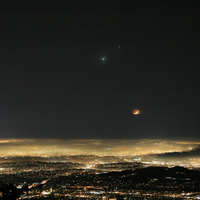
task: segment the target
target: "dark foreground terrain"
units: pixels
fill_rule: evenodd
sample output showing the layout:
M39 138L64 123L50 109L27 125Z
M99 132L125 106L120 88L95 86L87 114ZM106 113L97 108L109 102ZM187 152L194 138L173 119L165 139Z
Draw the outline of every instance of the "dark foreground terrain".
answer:
M144 168L141 163L121 163L109 165L114 171L110 171L106 165L97 165L94 169L84 168L75 163L27 162L21 163L17 163L8 164L11 171L5 171L1 173L0 178L1 182L0 187L0 199L64 199L162 199L195 199L199 198L200 180L200 171L187 169L182 167L175 167L171 168L165 167L150 167ZM118 166L124 170L120 171L115 169ZM15 170L11 173L13 168ZM6 165L4 162L4 168Z

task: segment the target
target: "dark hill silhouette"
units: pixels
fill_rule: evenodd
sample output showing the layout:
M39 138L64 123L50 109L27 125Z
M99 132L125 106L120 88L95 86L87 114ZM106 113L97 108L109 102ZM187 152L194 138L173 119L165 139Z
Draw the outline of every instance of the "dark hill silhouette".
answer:
M166 153L162 154L157 154L155 155L156 157L162 159L162 158L164 159L168 159L166 158L170 159L177 158L183 159L195 157L200 157L200 146L198 146L198 147L189 151L175 152Z
M23 187L19 189L15 186L12 184L5 184L1 182L0 183L0 192L2 193L2 197L0 197L0 199L5 200L15 200L19 198L21 194L24 194L22 193L37 189L40 190L42 190L43 184L38 184L38 185L31 187L33 188L28 188L28 185L24 185Z
M116 172L111 172L103 174L101 174L98 176L105 177L120 177L124 175L128 175L134 173L134 171L132 170L124 170L126 171Z
M188 169L183 167L175 167L171 168L163 167L150 167L146 168L140 169L133 170L135 171L129 170L118 172L111 172L104 174L98 175L100 176L109 179L121 179L130 180L136 183L142 182L140 183L145 183L152 179L157 179L161 181L168 179L182 179L180 180L190 179L196 181L200 181L200 173L199 171L191 170Z

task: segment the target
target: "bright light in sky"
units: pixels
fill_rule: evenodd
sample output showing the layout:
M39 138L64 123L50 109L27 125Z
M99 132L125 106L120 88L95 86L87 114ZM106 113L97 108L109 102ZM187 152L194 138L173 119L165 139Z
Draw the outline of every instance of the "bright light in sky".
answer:
M133 111L134 116L135 115L136 115L140 114L140 110L136 109Z

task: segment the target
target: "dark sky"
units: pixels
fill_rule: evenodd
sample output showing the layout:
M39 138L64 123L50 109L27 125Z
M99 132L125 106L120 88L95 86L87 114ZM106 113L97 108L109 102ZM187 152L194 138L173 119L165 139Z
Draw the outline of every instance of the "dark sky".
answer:
M67 138L79 139L102 138L147 138L192 137L199 136L200 130L200 97L199 93L200 77L199 67L200 49L200 1L165 1L155 0L121 1L117 0L101 1L60 1L11 1L0 2L0 52L1 56L0 63L0 138ZM141 114L136 116L131 113L136 108L141 109Z

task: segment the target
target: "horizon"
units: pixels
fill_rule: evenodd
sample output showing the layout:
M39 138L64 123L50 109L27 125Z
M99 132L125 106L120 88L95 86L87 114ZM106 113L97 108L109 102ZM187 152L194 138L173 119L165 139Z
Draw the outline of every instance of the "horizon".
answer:
M199 148L200 142L200 138L177 139L131 139L84 139L86 140L80 139L71 139L67 140L59 139L27 139L0 139L0 156L40 156L51 157L56 156L79 155L114 156L140 156L154 154L159 154L181 152L192 151Z

